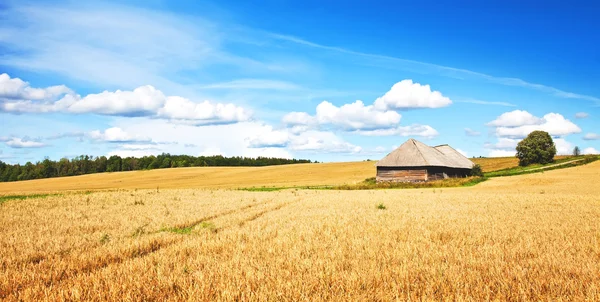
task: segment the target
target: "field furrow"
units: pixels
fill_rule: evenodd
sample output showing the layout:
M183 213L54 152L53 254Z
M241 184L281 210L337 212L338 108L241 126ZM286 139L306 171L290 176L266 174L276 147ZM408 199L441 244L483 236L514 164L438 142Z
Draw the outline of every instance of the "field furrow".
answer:
M0 220L0 298L9 301L29 300L44 301L69 300L107 301L185 300L274 300L285 301L312 300L600 300L600 189L600 163L584 166L535 174L492 179L473 187L424 189L356 191L316 190L287 190L268 192L187 189L129 190L55 195L9 200L1 205Z

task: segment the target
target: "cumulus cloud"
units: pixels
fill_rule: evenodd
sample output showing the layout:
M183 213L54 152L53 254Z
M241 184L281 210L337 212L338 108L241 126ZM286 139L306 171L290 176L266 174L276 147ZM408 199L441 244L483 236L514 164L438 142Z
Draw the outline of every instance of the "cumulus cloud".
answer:
M141 143L143 144L124 144L119 146L119 148L126 150L160 150L157 146L156 144L145 144Z
M363 150L361 147L350 143L343 140L331 132L321 131L307 131L293 138L288 145L288 149L295 151L303 151L325 153L359 153Z
M366 130L373 129L388 128L399 123L401 118L400 114L394 111L381 111L377 110L372 106L365 106L363 102L358 100L356 102L338 107L326 101L319 104L316 109L316 118L320 124L329 124L337 126L347 130Z
M373 106L366 106L361 100L338 107L329 102L325 101L321 102L316 108L316 116L311 116L304 112L292 112L285 115L282 120L286 125L293 126L301 126L330 125L336 128L349 131L356 130L366 130L386 128L392 127L400 122L401 115L394 111L387 110L383 111L376 110Z
M118 90L114 92L105 91L98 94L90 94L83 98L75 101L69 106L67 110L74 113L93 113L109 115L148 115L153 113L163 106L166 97L163 93L152 86L147 85L136 88L132 91L124 91Z
M469 128L464 128L465 134L468 136L480 136L481 134L481 132L473 130Z
M489 126L496 126L495 134L498 138L497 143L486 143L483 148L490 149L490 156L499 156L508 152L513 153L519 140L524 138L533 131L539 130L547 132L553 137L556 145L558 154L572 154L573 145L564 139L565 136L576 133L580 133L581 129L575 124L560 114L556 113L548 113L541 118L534 116L527 111L515 110L516 111L507 112L501 115L495 120L487 124Z
M298 125L299 126L316 124L317 120L316 118L312 116L305 112L291 112L287 114L282 118L282 122L286 124L287 125L294 126Z
M600 135L595 133L588 133L582 138L585 140L600 140Z
M213 103L206 101L199 103L192 102L188 99L180 97L169 97L162 108L158 109L158 117L174 120L183 121L188 121L194 124L232 123L235 122L246 121L250 119L250 112L241 107L231 104Z
M390 91L389 91L382 96L375 100L374 105L378 110L398 110L420 108L438 108L447 106L453 103L449 98L444 96L438 91L432 91L429 85L422 85L418 83L414 83L409 78L393 85Z
M0 77L0 99L4 97L4 101L0 102L0 111L12 113L38 113L61 112L78 114L83 113L118 116L146 116L167 119L193 125L201 125L240 122L250 120L251 114L248 110L233 104L216 103L208 101L196 102L177 96L165 96L161 91L150 85L141 86L131 91L123 91L119 90L112 92L106 91L81 97L64 86L55 86L44 89L32 88L19 79L1 80L9 76L3 73ZM62 98L57 100L52 97L63 94Z
M61 133L53 135L46 137L47 140L54 140L66 138L76 138L80 139L84 137L86 133L82 132L67 132L65 133Z
M285 148L294 151L316 152L327 153L358 153L362 151L362 147L354 145L343 140L332 132L315 130L308 130L297 133L293 133L288 129L275 130L270 126L264 126L259 133L249 137L245 140L249 148Z
M198 156L215 156L219 155L226 156L228 155L224 152L218 147L207 147L209 148L204 148L200 153L199 151Z
M6 145L12 148L19 148L17 149L26 148L37 148L46 147L47 145L41 142L32 140L25 138L11 138L7 140L5 140Z
M579 112L575 114L575 116L577 119L581 119L589 117L589 114L585 112Z
M599 151L596 149L592 147L587 147L589 148L585 148L582 152L582 153L587 155L596 154L600 154L600 151Z
M355 131L355 133L367 136L391 136L393 135L406 137L409 136L419 136L427 138L431 138L435 137L439 135L438 131L430 126L426 125L413 124L408 126L399 126L395 128L383 129L367 130Z
M153 149L118 149L116 150L111 151L106 155L109 157L115 155L117 155L121 157L142 157L146 156L157 155L161 153L159 150Z
M538 120L537 116L532 119L528 119L531 123L535 119L537 124L531 124L519 122L520 123L512 123L508 122L504 124L500 123L502 126L497 127L495 132L498 137L523 138L527 136L530 133L536 130L540 130L548 132L552 137L559 137L581 132L581 129L575 124L569 120L564 118L561 114L555 113L548 113L542 118ZM520 125L518 126L504 126L508 124L515 125Z
M52 86L45 88L32 88L29 83L17 78L11 78L8 74L4 73L0 75L0 99L13 100L38 100L51 99L64 94L73 93L70 89L63 85L56 86Z
M389 135L433 137L438 135L437 131L430 126L422 125L400 126L401 115L396 110L416 108L437 108L449 105L453 102L436 91L431 91L430 85L422 85L411 80L404 80L397 83L383 96L375 100L374 105L366 105L361 99L351 103L337 106L327 101L321 102L316 108L316 112L314 116L304 112L293 112L286 114L281 121L287 126L294 129L293 133L298 133L312 129L320 128L331 129L338 129L368 136L380 136Z
M569 142L562 138L556 138L558 139L554 139L554 141L558 155L569 155L573 153L574 145L570 142Z
M505 138L499 138L497 143L491 144L493 143L487 143L483 146L487 149L502 150L515 150L519 140L515 139Z
M154 152L154 154L166 153L177 154L208 155L239 156L254 157L258 156L292 158L292 150L288 147L274 147L260 146L258 140L261 136L266 135L273 131L288 131L288 129L276 129L262 122L254 121L249 121L237 123L215 124L198 127L186 124L174 124L164 119L139 118L135 119L123 118L116 118L113 122L115 126L120 128L126 133L134 137L148 137L153 141L145 143L143 142L131 143L140 145L149 144L155 145L158 150L143 150ZM115 143L115 149L122 151L128 151ZM164 144L155 142L167 142L176 140L177 144ZM252 146L250 143L252 139L257 139Z
M112 143L135 142L150 142L151 140L150 138L144 137L137 135L132 135L126 132L122 129L118 127L113 127L107 129L103 131L96 130L89 133L89 137L94 140L108 142Z
M530 114L529 112L520 110L516 110L504 113L493 121L486 124L489 126L498 127L517 127L527 125L538 125L543 123L543 120Z
M254 137L247 139L249 148L254 148L279 147L281 148L286 147L290 140L290 134L286 131L277 130L273 130L272 127L268 127L266 132Z

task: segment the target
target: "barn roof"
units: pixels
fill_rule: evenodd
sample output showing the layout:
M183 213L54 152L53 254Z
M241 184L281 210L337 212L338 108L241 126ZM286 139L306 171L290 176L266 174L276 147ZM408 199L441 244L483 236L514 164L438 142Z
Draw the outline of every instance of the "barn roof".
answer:
M377 162L376 166L385 167L407 167L434 166L471 169L474 164L470 160L448 145L443 145L435 147L428 146L414 139L410 139L385 157Z

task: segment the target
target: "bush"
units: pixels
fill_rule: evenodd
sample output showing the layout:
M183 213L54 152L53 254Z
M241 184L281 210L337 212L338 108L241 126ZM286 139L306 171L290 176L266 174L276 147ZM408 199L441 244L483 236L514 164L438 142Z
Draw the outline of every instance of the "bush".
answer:
M556 147L551 137L547 132L541 131L532 131L526 138L519 142L516 149L519 160L519 166L527 166L533 164L545 164L553 162L554 157L556 153Z
M470 174L470 176L483 176L483 172L481 166L479 164L475 164L472 168Z

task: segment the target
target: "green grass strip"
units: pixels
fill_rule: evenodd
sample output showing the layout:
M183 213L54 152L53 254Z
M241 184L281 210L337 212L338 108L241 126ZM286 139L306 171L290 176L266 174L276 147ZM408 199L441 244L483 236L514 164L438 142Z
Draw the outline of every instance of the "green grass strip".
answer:
M63 194L54 193L56 194L41 194L21 195L8 195L0 196L0 204L12 200L21 200L39 198L46 198L52 196L60 196Z

